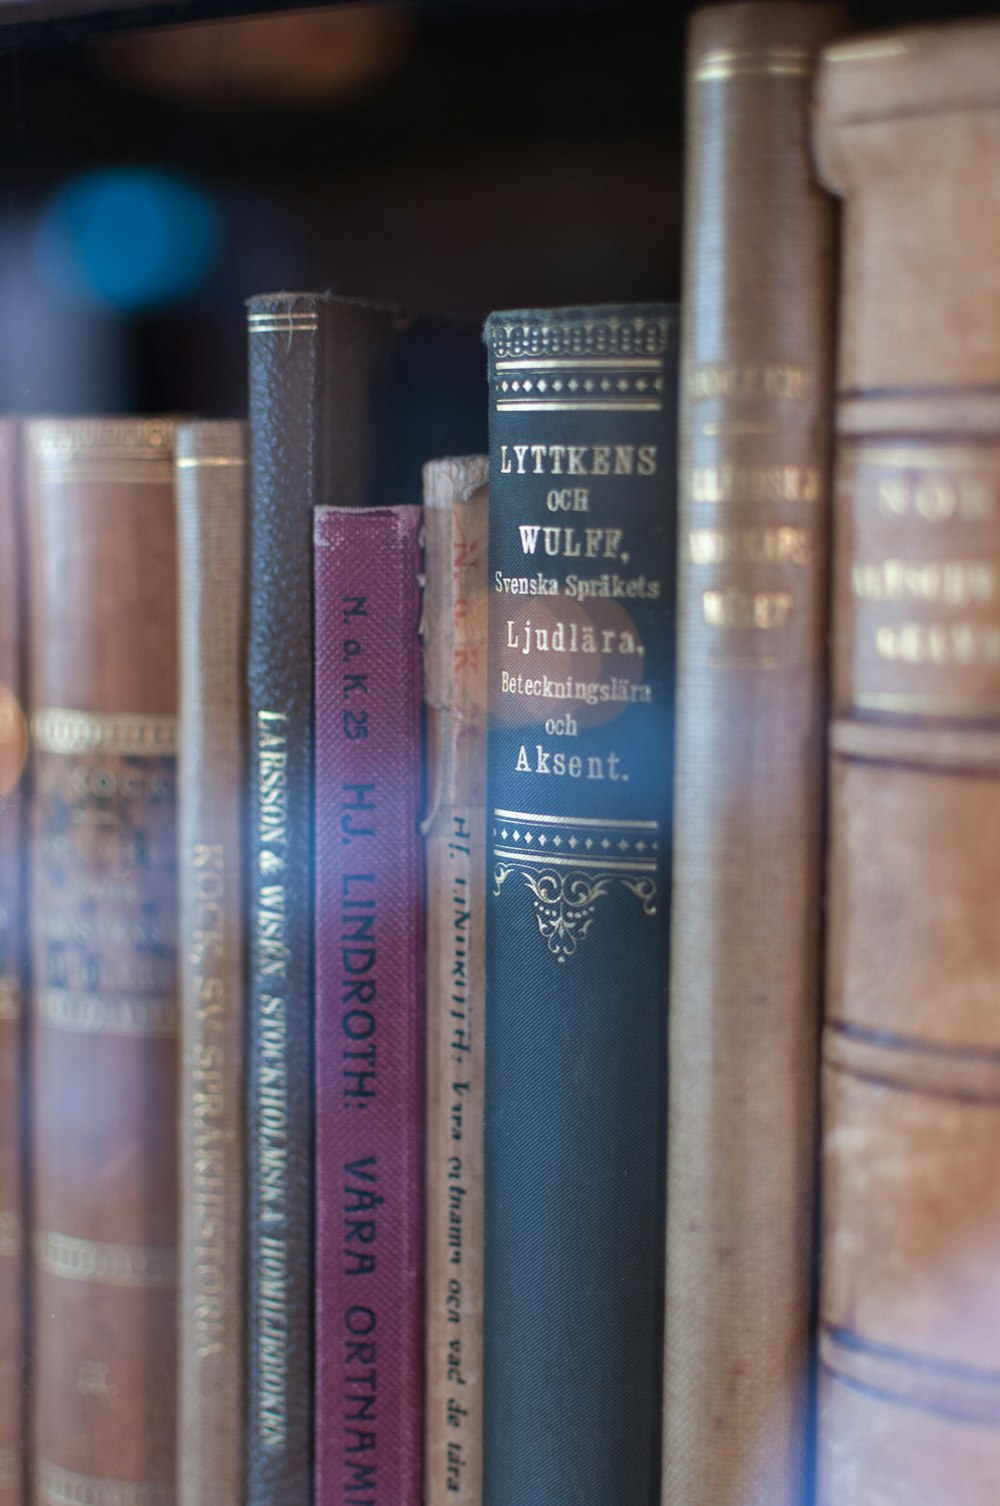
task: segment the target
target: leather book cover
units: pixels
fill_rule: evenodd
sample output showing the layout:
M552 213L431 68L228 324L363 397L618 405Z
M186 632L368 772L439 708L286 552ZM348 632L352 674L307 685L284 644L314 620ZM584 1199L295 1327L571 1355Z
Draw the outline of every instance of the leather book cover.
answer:
M845 199L833 584L833 682L827 1000L824 1041L818 1501L832 1506L994 1506L1000 1478L1000 1018L998 1013L1000 853L1000 327L995 318L1000 166L1000 25L995 21L871 36L827 50L819 78L816 146L824 177Z
M0 1506L22 1506L26 1499L24 1470L25 1208L23 1115L25 1106L23 1020L25 967L23 834L24 824L23 774L26 754L26 727L24 715L24 592L22 523L18 498L18 426L13 420L0 420Z
M838 5L754 2L705 8L690 20L687 63L687 137L682 359L676 794L670 992L666 1322L663 1468L665 1500L692 1506L802 1506L807 1490L812 1317L816 1083L821 981L820 942L824 775L826 586L832 377L834 202L816 183L810 153L809 104L818 48L844 25Z
M316 1506L362 1501L373 1506L420 1506L422 1432L424 935L422 852L419 839L421 670L419 638L420 508L318 508L315 515L316 659Z
M324 502L352 506L370 502L376 430L395 325L391 311L320 294L278 293L249 301L250 461L248 688L250 810L248 868L249 950L247 1184L247 1506L309 1506L313 1487L313 985L313 507Z
M31 1480L35 1506L83 1502L90 1506L173 1506L176 1402L177 1076L176 844L177 634L173 423L157 419L32 420L25 425L23 454L29 609L31 1037Z
M677 314L656 303L494 313L486 323L490 382L489 728L488 732L483 1497L488 1506L602 1506L655 1501L659 1474L666 989L672 758Z
M428 790L423 826L427 882L427 1025L425 1401L424 1506L477 1506L481 1498L482 1447L483 1075L484 1071L486 712L488 500L486 456L433 460L424 467L425 585L423 632Z
M244 873L246 709L246 424L232 421L182 423L177 432L177 512L180 632L180 725L178 810L180 1009L179 1175L180 1179L177 1506L242 1506L244 1459L244 1075Z

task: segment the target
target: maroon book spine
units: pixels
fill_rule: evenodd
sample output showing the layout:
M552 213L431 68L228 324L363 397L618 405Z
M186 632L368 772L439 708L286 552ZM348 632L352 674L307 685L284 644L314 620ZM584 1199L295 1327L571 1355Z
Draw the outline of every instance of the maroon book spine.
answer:
M421 1479L421 1342L423 1262L423 1066L424 932L422 863L419 837L421 673L419 638L419 508L315 509L316 1111L317 1115L316 1304L316 1506L419 1506Z

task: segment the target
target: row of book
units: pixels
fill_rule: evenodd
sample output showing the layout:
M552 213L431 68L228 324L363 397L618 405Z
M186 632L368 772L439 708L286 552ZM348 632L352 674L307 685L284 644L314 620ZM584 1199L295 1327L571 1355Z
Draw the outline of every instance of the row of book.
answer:
M0 514L2 724L0 1094L0 1502L52 1506L509 1506L656 1501L685 1506L993 1506L1000 1467L1000 1209L996 1189L1000 848L1000 348L992 251L1000 224L1000 28L988 22L845 41L837 5L751 0L698 12L690 36L684 322L665 304L494 313L487 321L491 453L427 461L422 508L384 486L401 427L389 398L402 333L393 311L321 294L266 294L249 303L249 423L35 419L3 426ZM813 164L845 202L837 317L834 208Z

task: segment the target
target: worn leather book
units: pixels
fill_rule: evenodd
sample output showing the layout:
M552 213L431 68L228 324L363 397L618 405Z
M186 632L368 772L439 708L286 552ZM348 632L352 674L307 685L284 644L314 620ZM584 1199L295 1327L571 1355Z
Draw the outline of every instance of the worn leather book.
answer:
M25 1099L24 1087L23 1012L25 965L24 945L23 776L26 750L26 726L24 716L24 592L21 520L17 494L18 428L13 420L0 420L0 1506L22 1506L26 1499L24 1470L25 1210L23 1118Z
M871 37L827 51L821 70L816 142L823 177L845 198L833 594L833 688L827 1009L824 1036L823 1183L818 1500L830 1506L993 1506L1000 1477L1000 1072L998 893L1000 889L1000 329L994 315L1000 210L1000 24L993 22Z
M177 436L177 509L180 629L180 728L178 805L180 1006L179 1160L180 1164L179 1363L177 1490L179 1506L241 1506L244 1463L243 1350L244 1322L244 932L242 903L245 797L246 695L245 682L246 425L236 421L182 423Z
M658 304L496 313L486 323L490 378L490 536L484 1336L484 1499L488 1506L602 1506L655 1499L659 1473L664 1065L672 730L677 318L674 308Z
M355 506L370 500L376 411L393 335L392 312L323 294L280 294L257 296L249 303L250 455L248 717L250 730L248 1096L247 1506L308 1506L313 1490L313 984L313 507L324 502Z
M806 1486L811 1307L815 1112L819 1006L829 431L831 425L834 205L813 179L809 135L809 102L817 49L843 25L839 6L749 2L708 8L693 16L689 34L682 376L676 808L672 912L664 1475L665 1499L689 1506L801 1506Z
M483 1074L484 1070L486 709L488 499L486 456L431 460L424 469L426 583L423 622L428 804L423 825L427 882L427 1141L426 1152L427 1260L425 1335L425 1506L477 1506L481 1498L482 1445Z
M173 423L136 419L33 420L25 425L24 490L28 564L32 808L30 845L31 1037L31 1454L32 1500L42 1506L84 1501L89 1506L172 1506L174 1499L176 1360L176 1032L177 1028L175 759L177 738L177 638Z
M424 924L422 858L419 839L421 671L419 637L420 508L318 508L315 516L316 646L316 1499L323 1506L362 1501L373 1506L420 1506L422 1425Z

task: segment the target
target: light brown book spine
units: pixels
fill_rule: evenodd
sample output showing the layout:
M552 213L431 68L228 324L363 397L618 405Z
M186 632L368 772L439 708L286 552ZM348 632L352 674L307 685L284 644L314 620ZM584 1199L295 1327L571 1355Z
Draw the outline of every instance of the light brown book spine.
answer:
M177 439L177 506L180 631L180 733L178 798L180 1009L180 1179L179 1374L177 1480L179 1506L241 1506L244 1456L243 1340L244 1282L243 908L244 754L246 739L246 425L232 421L181 424Z
M845 196L833 588L833 658L827 1002L824 1042L818 1502L830 1506L995 1506L1000 1478L1000 1074L1000 925L1000 327L996 319L1000 160L1000 22L878 35L828 50L819 79L816 149L825 178Z
M23 455L28 554L32 809L30 839L32 1252L31 1477L34 1506L173 1506L176 1372L176 839L175 794L177 624L174 507L174 425L163 420L94 420L27 422Z
M833 202L816 185L810 159L809 100L817 50L844 24L839 6L749 2L713 7L693 16L688 51L688 144L682 364L677 738L670 1000L664 1500L674 1506L800 1506L806 1490L816 1065L820 971L819 951L832 303Z
M429 789L428 813L424 823L427 875L427 1248L426 1303L425 1506L477 1506L481 1498L482 1413L483 1108L485 891L486 653L488 516L486 456L431 461L424 469L426 587L424 641Z
M23 887L23 773L26 749L26 728L23 710L23 556L17 492L17 426L13 420L0 420L0 1506L22 1506L24 1498L24 1238L23 1113L24 1107L22 1015L24 990Z

